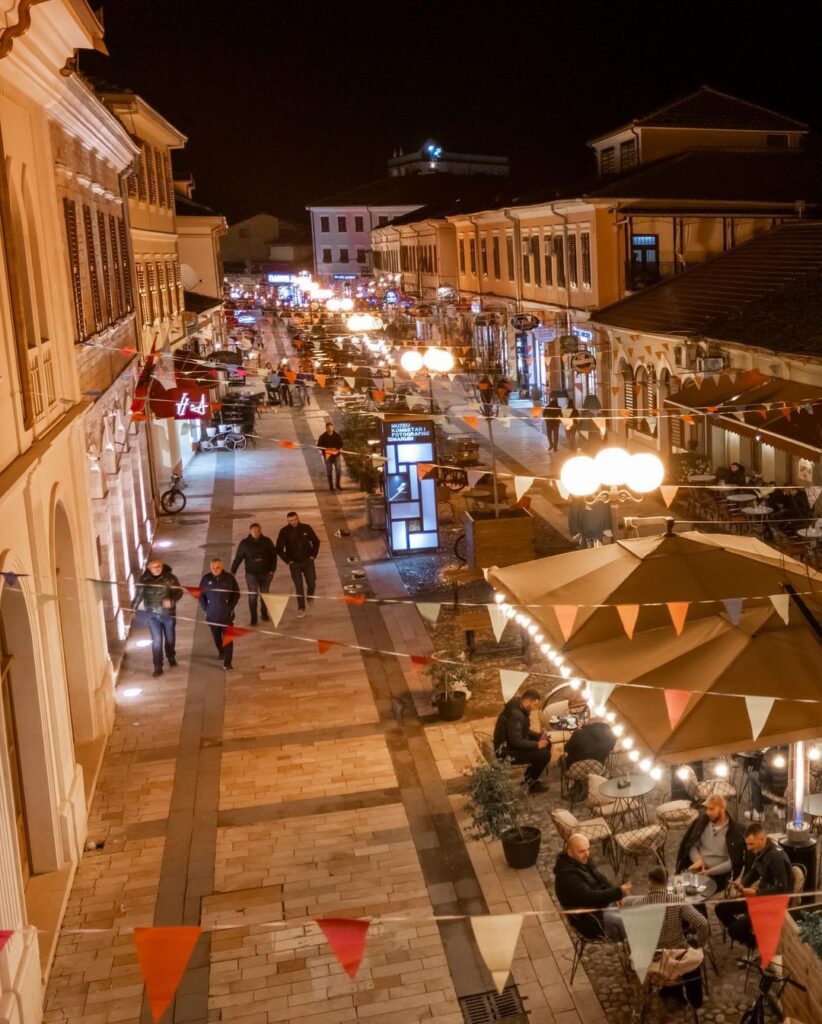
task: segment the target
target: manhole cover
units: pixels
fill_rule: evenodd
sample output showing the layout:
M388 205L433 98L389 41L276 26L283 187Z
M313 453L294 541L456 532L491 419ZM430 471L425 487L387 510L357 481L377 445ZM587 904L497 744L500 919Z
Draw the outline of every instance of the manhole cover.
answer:
M461 997L459 1002L466 1024L486 1024L490 1022L505 1021L509 1024L529 1024L528 1017L517 989L513 986L504 989L501 994L492 991Z

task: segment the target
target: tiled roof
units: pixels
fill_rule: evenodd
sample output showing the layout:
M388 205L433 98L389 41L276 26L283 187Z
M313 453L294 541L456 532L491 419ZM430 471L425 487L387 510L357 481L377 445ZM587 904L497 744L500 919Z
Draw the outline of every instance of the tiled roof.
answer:
M690 270L592 314L590 319L605 325L644 333L705 335L712 338L745 342L782 351L822 352L822 221L788 223Z
M506 177L489 175L460 175L448 173L433 173L387 177L325 197L309 204L307 208L322 207L379 206L422 206L452 203L461 198L480 194L487 195L494 190L501 196L511 191L511 184Z
M792 204L800 199L808 203L822 203L822 154L797 150L746 149L691 149L659 160L628 173L594 186L585 193L586 198L611 198L623 200L670 200L695 204L714 201Z
M634 124L639 127L659 127L773 131L807 131L808 126L797 120L703 85L696 91L635 120Z

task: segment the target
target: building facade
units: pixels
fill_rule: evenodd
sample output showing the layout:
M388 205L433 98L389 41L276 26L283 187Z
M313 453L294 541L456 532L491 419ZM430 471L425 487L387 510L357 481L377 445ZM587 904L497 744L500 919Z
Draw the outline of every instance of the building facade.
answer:
M222 311L224 276L221 243L228 229L225 218L192 199L194 184L190 179L186 181L175 181L175 211L185 308L184 315L186 332L190 345L199 354L226 347L225 325Z
M98 411L92 400L114 387L136 345L126 294L119 177L135 156L130 140L72 71L75 50L102 45L102 28L84 0L30 5L21 0L5 5L0 17L0 321L0 399L6 425L0 445L0 783L0 917L13 934L0 953L0 1018L19 1024L37 1023L42 1017L42 980L47 974L66 896L86 838L87 807L113 713L113 670L106 640L103 594L96 583L102 572L89 499L89 435Z

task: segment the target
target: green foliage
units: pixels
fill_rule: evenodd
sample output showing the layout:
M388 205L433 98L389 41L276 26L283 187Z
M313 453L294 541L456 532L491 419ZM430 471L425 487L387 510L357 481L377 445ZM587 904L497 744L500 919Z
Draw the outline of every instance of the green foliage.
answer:
M475 840L489 838L501 839L506 832L515 831L522 837L521 829L535 823L531 795L518 776L513 773L508 762L495 759L493 763L481 762L467 773L468 781L466 792L468 799L466 810L471 818L471 827L465 831L468 839Z
M816 912L808 912L801 915L797 921L799 935L802 941L810 946L818 957L822 960L822 913Z
M372 417L363 415L345 414L342 419L340 430L346 451L343 456L349 476L367 493L373 493L379 484L380 472L372 463L372 452L377 451L376 447L368 444L369 439L379 438L378 421Z
M469 698L471 693L470 686L471 672L468 666L464 661L464 652L455 650L437 651L434 657L442 660L436 660L424 671L432 680L432 692L435 697L441 695L448 698L454 690L465 692Z

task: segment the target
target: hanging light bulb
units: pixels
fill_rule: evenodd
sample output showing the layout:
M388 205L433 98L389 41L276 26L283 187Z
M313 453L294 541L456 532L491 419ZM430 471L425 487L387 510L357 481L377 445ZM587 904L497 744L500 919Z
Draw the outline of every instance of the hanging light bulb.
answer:
M785 767L787 762L785 756L782 754L777 754L772 761L773 766L777 768L781 769Z
M659 781L662 777L663 772L659 766L655 766L650 770L649 774L651 778L655 781Z
M570 677L572 670L570 666L564 665L560 667L560 672L563 677L566 678Z
M540 652L547 656L550 651L550 646L546 643L542 643L540 646Z
M814 762L818 761L822 757L822 753L818 747L814 746L809 749L808 754L809 760Z
M502 592L496 592L494 598L495 602L498 604L505 604L505 594Z
M581 683L579 679L574 678L569 680L569 684L572 689L577 690L581 687Z
M618 723L613 725L612 730L615 736L619 737L623 735L624 731L624 726Z
M518 625L523 626L526 624L527 620L525 616L521 613L516 613L515 620Z
M630 760L633 762L637 762L640 757L640 752L636 749L630 750L628 755Z
M639 767L642 772L648 773L652 766L652 762L649 758L645 758L639 762Z
M533 637L538 631L538 626L532 622L527 629L528 633Z
M688 766L682 765L677 769L676 774L677 778L681 781L684 781L688 779L690 774Z
M534 637L534 639L535 643L540 644L544 642L544 638L543 634L537 633Z
M599 704L594 710L594 714L598 717L603 717L605 713L605 704Z
M505 611L506 616L510 621L516 617L516 610L512 607L507 607Z
M627 736L622 739L622 744L624 749L629 750L634 746L634 740L629 736Z
M607 722L610 724L614 723L616 716L614 712L607 712L605 716Z
M716 777L721 778L726 778L729 773L728 765L724 761L720 761L715 765L713 770Z

